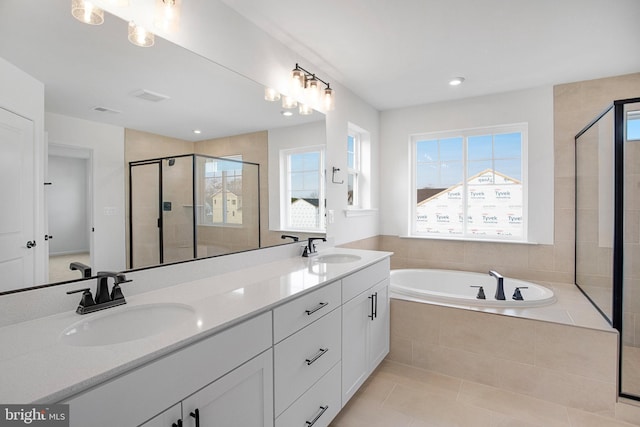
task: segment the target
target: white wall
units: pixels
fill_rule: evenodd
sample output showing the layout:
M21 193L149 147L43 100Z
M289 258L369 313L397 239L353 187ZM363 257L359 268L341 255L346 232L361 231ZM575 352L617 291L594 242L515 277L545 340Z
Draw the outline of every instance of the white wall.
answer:
M44 203L44 178L43 169L45 152L44 148L44 85L2 58L0 58L0 107L31 120L34 124L34 165L35 198L34 209L36 213L35 219L33 240L37 241L37 246L33 248L35 260L35 272L34 279L35 283L45 283L45 263L47 256L43 239L45 234L43 209Z
M118 271L125 269L125 197L124 128L79 119L51 113L46 113L46 127L49 137L49 143L63 146L78 147L92 150L91 172L93 177L93 184L91 191L93 202L93 227L91 251L93 271L111 270Z
M384 160L379 170L383 178L380 185L381 201L381 234L387 235L406 236L408 232L408 222L410 214L410 134L471 128L528 122L529 240L543 244L553 244L554 186L553 94L552 86L531 89L388 111L381 113L381 143L380 158Z
M87 159L48 155L48 177L52 185L47 189L48 233L55 237L49 241L49 255L89 252L89 228L87 212Z
M290 73L296 63L312 71L325 80L329 81L336 94L336 110L327 113L327 146L326 165L329 172L334 166L346 171L346 150L348 122L352 122L371 133L372 169L377 170L378 156L379 112L363 101L316 65L297 54L227 6L215 0L192 0L184 3L180 26L183 30L173 35L166 35L167 39L266 86L272 87L287 94ZM328 225L327 235L338 244L369 237L379 234L378 218L376 214L367 217L347 218L342 212L347 209L346 185L329 184L327 190L327 209L335 211L335 222ZM378 200L377 194L378 186L377 178L373 178L371 208L377 208Z

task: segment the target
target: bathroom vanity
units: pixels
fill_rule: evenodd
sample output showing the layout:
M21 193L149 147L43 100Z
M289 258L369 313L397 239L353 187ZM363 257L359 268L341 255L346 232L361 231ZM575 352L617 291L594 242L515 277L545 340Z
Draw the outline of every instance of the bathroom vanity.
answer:
M1 391L3 402L69 403L71 426L279 426L327 426L389 351L389 253L346 249L329 249L312 258L289 258L128 297L126 305L83 316L65 313L1 328L0 339L30 335L30 342L20 342L14 350L1 353L0 372L15 388ZM157 307L161 316L181 313L176 325L169 325L149 336L131 339L120 313L139 311L144 316L153 316ZM104 343L89 334L101 322L113 323L116 333L106 333ZM69 335L79 335L70 342Z

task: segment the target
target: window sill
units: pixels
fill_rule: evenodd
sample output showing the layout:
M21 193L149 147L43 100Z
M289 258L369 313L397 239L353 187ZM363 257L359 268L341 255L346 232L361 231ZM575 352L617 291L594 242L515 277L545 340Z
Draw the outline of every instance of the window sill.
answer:
M459 241L468 242L493 243L515 244L526 245L538 245L538 243L536 242L520 240L516 240L486 239L477 238L461 237L454 237L448 236L444 237L436 236L423 236L405 235L400 236L400 238L412 239L433 240Z
M370 216L375 215L378 211L378 209L365 209L356 208L352 209L345 209L344 211L345 217L349 218L350 217L355 217Z

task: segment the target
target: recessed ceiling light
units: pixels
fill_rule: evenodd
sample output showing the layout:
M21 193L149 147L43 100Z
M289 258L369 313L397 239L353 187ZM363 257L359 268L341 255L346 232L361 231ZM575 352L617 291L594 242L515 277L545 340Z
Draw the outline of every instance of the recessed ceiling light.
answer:
M195 134L201 134L201 130L197 129L194 129L193 132Z
M281 111L281 114L286 117L289 117L293 115L294 114L290 111Z
M463 77L454 77L449 81L449 85L453 86L457 86L461 84L465 81L465 78Z

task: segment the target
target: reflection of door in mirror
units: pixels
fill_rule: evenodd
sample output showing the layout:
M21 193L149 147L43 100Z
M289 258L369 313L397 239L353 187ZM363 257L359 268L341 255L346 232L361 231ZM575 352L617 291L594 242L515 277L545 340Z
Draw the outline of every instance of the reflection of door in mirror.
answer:
M91 149L65 146L57 144L50 144L49 149L47 175L49 184L46 191L46 206L48 226L45 241L48 246L49 274L49 282L57 282L71 280L80 278L91 271L82 269L92 266L91 255L91 236L92 212L91 205L92 174L91 161L92 153Z
M0 191L3 207L0 211L0 274L1 280L0 292L34 285L35 263L35 234L34 202L35 198L34 173L34 143L33 122L8 111L0 108L0 164Z

